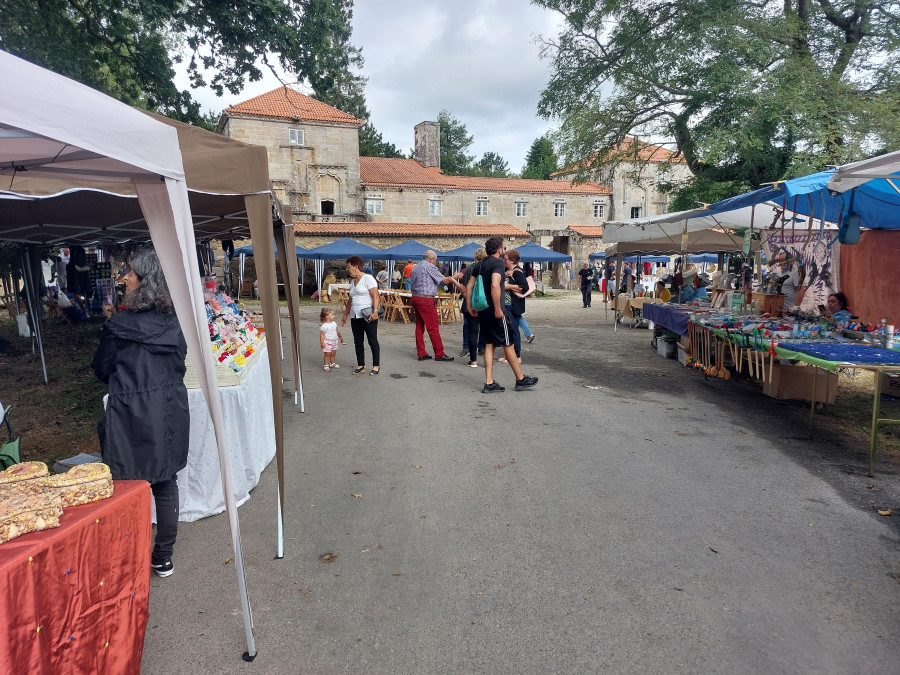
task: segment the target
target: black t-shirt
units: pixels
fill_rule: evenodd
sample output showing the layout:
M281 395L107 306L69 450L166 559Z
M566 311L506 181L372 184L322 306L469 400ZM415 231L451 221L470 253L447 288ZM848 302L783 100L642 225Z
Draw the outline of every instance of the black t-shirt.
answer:
M590 268L586 269L581 269L578 273L581 278L581 286L584 287L590 286L593 272Z
M481 275L485 295L488 303L488 307L485 311L494 309L491 288L492 276L495 272L501 276L501 302L503 297L503 287L506 269L504 261L498 258L492 256L484 259L478 263L478 269L476 272Z
M509 283L517 285L522 289L520 292L526 292L528 287L527 278L523 270L516 268L512 272L512 277L507 279ZM510 303L512 313L518 316L525 312L525 298L520 298L511 291L506 291L510 297Z

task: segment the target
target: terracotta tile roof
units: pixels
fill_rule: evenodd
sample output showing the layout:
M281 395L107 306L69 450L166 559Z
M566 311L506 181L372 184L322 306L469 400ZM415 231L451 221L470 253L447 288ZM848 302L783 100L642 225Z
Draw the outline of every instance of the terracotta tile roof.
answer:
M357 235L380 236L454 236L478 238L496 235L508 237L530 237L530 233L526 231L508 224L457 224L338 222L294 221L295 235L327 235L352 236Z
M336 122L360 125L364 123L351 115L285 86L272 91L226 108L225 112L229 114L252 115L290 119L297 118L310 121Z
M360 168L361 180L364 186L379 187L413 187L478 191L530 193L589 194L612 194L608 187L590 182L574 185L569 181L451 176L444 175L437 167L424 167L415 159L407 159L360 157Z
M684 157L677 153L661 146L644 142L629 136L621 143L607 153L608 158L624 161L661 162L676 163L685 163ZM558 176L570 174L575 172L588 162L594 162L600 153L593 153L587 161L578 162L551 174L551 176Z
M604 229L602 226L588 225L573 225L568 228L585 237L601 237Z

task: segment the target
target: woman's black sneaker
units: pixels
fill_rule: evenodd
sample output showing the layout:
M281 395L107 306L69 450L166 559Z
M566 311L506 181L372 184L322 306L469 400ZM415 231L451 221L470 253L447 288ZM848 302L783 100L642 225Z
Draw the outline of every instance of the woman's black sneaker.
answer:
M163 563L159 564L151 563L151 569L160 577L168 577L174 573L174 566L171 560L168 560Z
M537 377L524 376L521 380L517 380L515 386L515 390L518 391L526 389L535 386L538 381Z
M495 382L488 384L484 384L482 391L482 393L486 393L501 392L505 391L505 388Z

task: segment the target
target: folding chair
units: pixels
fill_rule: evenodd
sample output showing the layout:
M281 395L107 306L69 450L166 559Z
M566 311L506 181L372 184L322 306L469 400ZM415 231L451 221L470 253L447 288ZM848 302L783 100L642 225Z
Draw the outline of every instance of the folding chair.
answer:
M14 435L9 419L9 412L12 406L8 406L3 412L2 424L6 425L9 441L0 445L0 468L4 469L20 462L20 437Z

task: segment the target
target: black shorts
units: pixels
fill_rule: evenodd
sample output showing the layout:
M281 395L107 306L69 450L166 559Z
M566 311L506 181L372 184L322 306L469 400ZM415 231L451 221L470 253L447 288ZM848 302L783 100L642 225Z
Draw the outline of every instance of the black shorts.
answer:
M489 308L479 312L478 315L481 337L485 344L491 344L501 347L513 345L513 331L514 327L513 320L509 312L504 308L503 316L500 320L495 317L493 308Z

